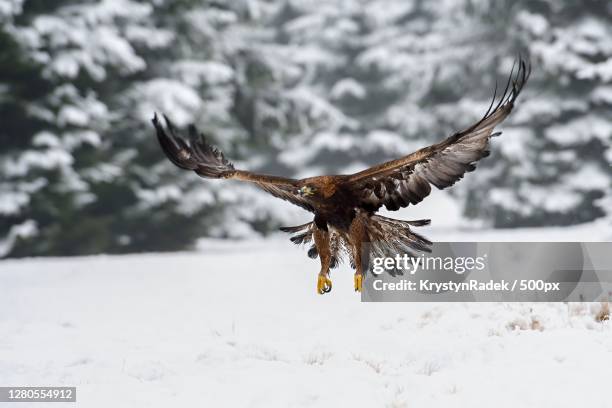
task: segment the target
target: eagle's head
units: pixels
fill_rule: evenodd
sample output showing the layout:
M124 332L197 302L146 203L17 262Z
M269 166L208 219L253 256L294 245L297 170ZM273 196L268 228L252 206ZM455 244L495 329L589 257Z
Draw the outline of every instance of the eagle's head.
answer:
M316 188L313 187L308 185L304 185L297 191L298 195L302 196L303 197L307 197L315 195L316 191L317 191Z

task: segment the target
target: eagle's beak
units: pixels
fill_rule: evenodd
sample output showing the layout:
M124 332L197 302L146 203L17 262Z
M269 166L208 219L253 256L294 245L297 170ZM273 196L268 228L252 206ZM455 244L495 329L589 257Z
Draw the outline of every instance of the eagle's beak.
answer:
M306 186L302 186L298 191L299 195L300 195L305 197L314 195L314 190L310 187Z

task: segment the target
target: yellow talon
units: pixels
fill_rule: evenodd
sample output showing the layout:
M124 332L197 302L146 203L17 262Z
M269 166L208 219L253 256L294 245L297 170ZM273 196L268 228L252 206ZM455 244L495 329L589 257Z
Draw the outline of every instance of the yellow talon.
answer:
M363 279L363 275L359 273L358 273L354 275L354 284L355 290L356 292L360 292L362 291Z
M332 282L327 276L323 274L319 274L318 278L317 287L317 293L320 294L324 294L330 292L332 288Z

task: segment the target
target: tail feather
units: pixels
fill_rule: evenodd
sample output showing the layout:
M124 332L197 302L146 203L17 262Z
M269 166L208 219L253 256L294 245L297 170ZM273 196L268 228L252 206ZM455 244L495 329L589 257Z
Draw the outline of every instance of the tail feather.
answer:
M294 234L290 239L294 244L298 245L307 244L313 241L313 237L314 223L310 222L305 224L297 226L291 227L281 227L280 230L287 233Z
M367 259L393 257L398 254L407 254L412 257L418 252L431 252L432 242L423 236L412 231L410 227L430 225L430 220L426 219L405 221L393 219L378 215L371 215L360 213L356 216L361 217L366 226L367 240L362 248L368 252L362 255ZM355 262L351 248L350 238L348 233L330 227L330 251L332 255L332 268L336 267L346 256L350 264L354 269ZM318 251L313 242L314 222L292 227L282 227L281 231L295 234L289 240L298 245L311 244L307 255L312 258L318 258Z
M402 221L403 222L409 225L414 226L424 226L432 224L430 219L422 219L420 220Z
M314 222L310 222L305 224L293 227L281 227L280 231L296 234L291 237L290 241L297 245L311 244L308 250L308 257L315 259L320 255L313 241L313 234L315 226ZM330 268L335 269L341 262L345 253L345 240L349 239L337 231L332 229L330 232L330 251L331 255Z
M423 236L410 230L410 226L422 226L430 224L430 220L405 221L393 219L378 215L374 215L370 217L368 225L368 232L371 244L375 246L384 244L390 248L392 255L398 254L405 247L418 251L425 252L431 252L431 248L432 242Z
M313 233L307 232L306 232L290 237L290 241L297 245L305 244L306 243L310 242L312 234Z
M307 253L310 258L315 259L318 257L318 251L315 245L313 244L309 249Z
M297 226L291 227L279 227L280 231L290 233L295 233L309 228L312 227L313 222L311 222Z
M383 258L406 254L411 257L416 257L418 252L431 252L432 242L423 236L410 230L410 226L421 226L430 224L430 220L425 220L407 221L397 220L378 215L370 216L368 221L369 247L369 253L365 254L368 260L375 258ZM403 270L387 270L387 272L393 276L402 274Z

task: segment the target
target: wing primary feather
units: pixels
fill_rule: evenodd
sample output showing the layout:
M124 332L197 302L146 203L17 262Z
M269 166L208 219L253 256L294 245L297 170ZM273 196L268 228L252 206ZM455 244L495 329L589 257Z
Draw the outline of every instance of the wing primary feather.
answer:
M498 87L498 83L499 82L495 81L495 85L494 90L493 97L489 106L483 117L485 117L485 118L490 114L491 110L492 109L496 99Z
M157 138L162 149L170 161L178 167L187 170L195 170L197 167L197 163L191 156L189 147L181 140L174 137L172 130L172 124L165 117L168 128L168 132L166 132L156 116L158 115L155 115L152 121L155 127Z
M502 90L496 81L493 95L485 113L478 121L467 128L453 134L441 142L424 148L404 157L374 166L370 168L348 176L346 182L359 198L361 208L370 211L377 210L383 206L390 210L421 202L431 191L431 185L441 189L449 187L462 178L464 174L475 169L477 161L489 155L490 138L498 136L502 133L493 129L510 114L514 103L529 78L531 71L531 64L520 55L514 62ZM361 189L364 193L356 191Z
M234 168L232 163L228 161L220 151L206 142L203 135L199 136L194 126L189 126L189 145L181 138L177 136L177 132L175 127L171 120L165 115L163 115L166 123L167 133L155 115L152 121L156 129L158 139L163 150L170 161L182 169L193 170L200 176L211 178L220 178L225 177L233 172Z
M166 123L165 128L160 122L156 113L152 120L161 147L168 159L174 164L180 168L193 171L201 177L219 179L232 179L254 183L258 187L278 198L288 201L309 211L314 212L312 203L307 199L298 195L296 186L298 181L289 178L257 174L246 171L236 170L233 165L220 150L208 143L204 134L198 132L194 125L188 127L188 136L185 140L179 136L173 123L167 116L163 115Z

